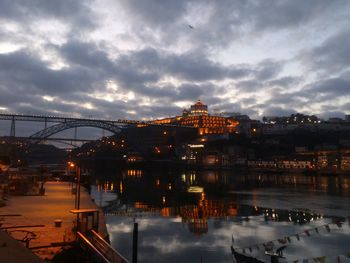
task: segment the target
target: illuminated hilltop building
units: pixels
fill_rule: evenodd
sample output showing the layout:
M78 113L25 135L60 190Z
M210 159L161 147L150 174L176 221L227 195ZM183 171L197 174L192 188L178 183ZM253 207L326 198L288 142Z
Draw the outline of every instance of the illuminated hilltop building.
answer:
M182 116L178 116L174 117L157 120L154 121L154 123L163 124L177 124L187 126L192 126L198 128L199 135L214 134L236 133L236 127L239 123L232 118L228 117L219 116L213 115L208 115L208 106L199 100L193 105L191 105L189 109L184 109Z
M199 99L195 104L190 106L190 116L203 116L203 115L207 116L208 114L208 109L207 105L203 104Z

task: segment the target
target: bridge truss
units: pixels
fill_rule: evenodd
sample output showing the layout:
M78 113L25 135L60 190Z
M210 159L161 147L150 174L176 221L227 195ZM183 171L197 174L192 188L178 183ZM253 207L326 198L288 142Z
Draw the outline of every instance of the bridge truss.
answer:
M77 134L76 129L79 127L93 127L102 129L110 132L114 134L119 133L123 127L130 125L134 125L139 123L135 121L119 120L107 120L99 119L77 118L68 117L50 116L30 115L10 114L0 114L0 120L6 120L11 121L10 137L13 138L24 139L24 137L16 137L16 121L41 122L45 124L44 129L41 130L33 134L26 138L35 143L38 143L45 140L49 140L51 136L55 134L68 129L75 128L75 139L59 138L52 138L51 140L58 141L89 141L87 140L81 140L77 138ZM54 124L49 126L50 123L54 123Z
M155 126L160 126L179 127L178 125L164 124L158 124L146 121L124 120L120 119L116 120L109 120L90 118L76 118L72 117L52 116L36 115L14 114L0 114L0 120L6 120L11 122L10 137L15 139L16 135L16 121L39 122L44 123L44 129L43 129L28 137L32 142L38 143L42 141L47 140L53 135L62 131L73 128L75 129L75 139L55 138L55 140L78 141L76 129L79 127L93 127L108 131L114 134L119 133L123 128L131 126L144 126L148 125ZM49 127L48 123L56 123L50 126ZM192 127L186 127L188 128L194 128ZM180 126L185 127L187 126Z

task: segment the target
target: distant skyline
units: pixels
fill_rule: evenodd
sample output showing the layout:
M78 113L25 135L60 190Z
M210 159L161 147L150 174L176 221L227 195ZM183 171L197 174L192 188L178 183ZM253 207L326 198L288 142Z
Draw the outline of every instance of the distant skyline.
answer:
M224 0L219 1L149 0L78 0L53 1L35 0L1 0L0 8L0 112L44 114L112 119L152 119L176 115L199 98L212 110L217 109L227 112L240 112L256 119L269 115L289 115L293 113L315 114L323 118L342 117L350 112L350 0L313 0L274 1Z

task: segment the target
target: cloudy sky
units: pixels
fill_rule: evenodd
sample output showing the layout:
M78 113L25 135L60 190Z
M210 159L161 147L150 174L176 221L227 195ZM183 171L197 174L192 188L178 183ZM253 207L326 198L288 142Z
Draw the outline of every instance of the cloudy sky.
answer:
M298 112L326 117L350 115L350 0L275 0L220 0L216 1L166 0L22 0L0 0L0 112L46 114L92 117L140 119L158 118L178 114L198 98L207 103L212 111L216 109L226 112L240 112L258 119L265 115L283 115Z

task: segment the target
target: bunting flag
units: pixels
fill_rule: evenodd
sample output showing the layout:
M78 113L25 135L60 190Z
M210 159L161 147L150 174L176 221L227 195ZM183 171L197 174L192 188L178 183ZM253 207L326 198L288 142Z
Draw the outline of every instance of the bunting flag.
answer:
M308 263L312 261L316 263L323 263L330 262L334 262L335 257L336 258L338 263L341 263L341 257L342 255L346 255L346 256L350 257L350 252L349 250L346 254L334 255L330 255L318 257L313 258L301 259L296 259L289 261L284 261L284 263L290 262L293 263ZM347 260L346 262L348 262ZM331 261L328 261L329 260Z
M271 240L270 242L263 244L264 247L266 251L270 251L273 250L274 244Z
M287 243L287 239L285 238L281 238L283 239L278 239L278 242L281 244L286 244Z
M263 243L252 244L252 245L244 247L244 248L240 247L236 247L236 249L238 249L243 252L242 253L246 254L247 252L252 253L254 249L255 250L260 250L260 246L264 248L266 252L267 251L272 251L274 246L274 242L277 242L277 244L285 244L292 243L292 237L296 237L296 240L300 241L301 237L304 236L311 236L313 232L317 233L319 236L321 233L320 231L321 227L325 227L326 232L331 232L331 228L330 225L335 224L340 228L342 227L342 223L339 221L335 222L337 223L330 223L312 228L304 230L303 232L297 233L290 236L287 236L273 240ZM232 245L234 242L234 238L232 234ZM350 257L350 250L347 255L345 256Z
M289 261L284 261L284 263L290 262L293 263L311 263L311 261L317 263L326 263L327 258L330 260L335 260L333 259L337 258L337 262L340 263L341 261L341 255L345 255L346 257L350 257L350 251L349 251L344 254L336 255L329 255L312 258L296 259ZM246 263L250 262L255 263L257 262L260 263L263 261L260 261L255 258L254 258L241 254L242 257L245 257L243 261L238 261L242 263L244 262ZM234 246L231 246L231 250L232 254L237 254L237 253L233 247ZM249 258L248 262L244 260L247 259ZM245 253L245 249L243 249L243 253ZM335 261L330 261L333 262Z
M315 258L314 259L315 262L325 263L326 261L326 256L324 256Z

